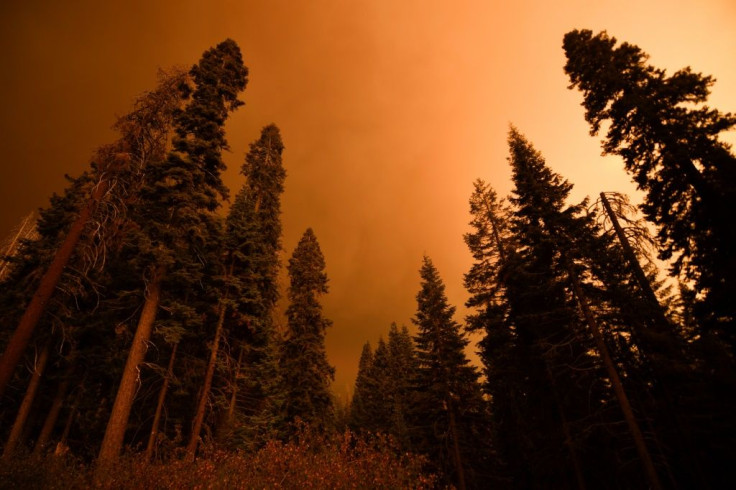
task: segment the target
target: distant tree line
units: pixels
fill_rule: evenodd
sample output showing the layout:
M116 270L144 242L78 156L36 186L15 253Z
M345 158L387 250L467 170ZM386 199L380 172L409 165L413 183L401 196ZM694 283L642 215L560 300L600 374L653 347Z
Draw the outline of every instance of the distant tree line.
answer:
M328 292L325 260L313 230L307 229L288 262L289 287L285 329L278 328L275 319L281 251L280 197L284 190L283 143L276 125L265 126L240 168L245 181L224 218L217 212L230 193L221 180L225 120L238 106L249 75L236 44L230 39L207 51L193 69L162 74L158 88L141 96L116 126L121 138L97 151L89 170L70 180L67 189L40 212L35 236L20 237L7 259L0 295L1 339L0 380L3 465L29 455L70 452L94 464L98 478L115 465L126 445L147 462L193 464L201 445L260 456L308 430L325 435L345 430L391 438L395 467L410 468L420 484L469 488L729 488L735 483L736 345L736 233L728 217L736 201L736 155L718 136L736 125L736 117L705 106L713 79L686 68L671 75L648 64L645 52L602 33L574 30L563 41L571 87L580 89L593 136L605 127L604 152L619 155L645 197L640 209L657 234L653 237L625 196L603 188L595 200L570 203L572 184L551 169L539 151L513 126L507 136L514 188L504 199L479 178L470 199L470 230L464 238L474 261L464 278L470 312L463 325L456 321L439 273L429 257L422 260L413 335L393 323L386 338L363 347L354 394L344 414L329 390L335 369L327 361L324 339L331 322L323 314L320 298ZM479 336L480 371L466 357L469 333ZM669 279L660 277L653 255L669 262ZM380 460L387 453L383 446L368 459ZM422 455L419 460L403 460L405 453Z
M361 356L350 417L353 428L390 433L407 448L431 455L437 471L458 488L728 488L736 481L733 468L736 415L734 355L735 316L734 229L727 215L734 208L736 156L717 136L736 125L735 117L704 106L714 79L683 69L671 75L646 63L648 57L638 47L584 30L568 32L563 41L571 87L581 89L592 135L606 125L603 152L620 155L645 197L641 209L658 234L653 238L625 196L603 189L595 201L569 202L571 184L549 167L539 151L513 126L507 139L514 186L511 196L501 199L490 184L478 179L470 200L471 230L464 239L475 261L464 282L470 296L465 331L480 334L479 353L483 368L482 387L462 353L466 342L442 293L437 272L425 257L412 353L395 360L400 332L392 326L388 343L380 340L374 352L367 344ZM669 280L660 278L651 251L671 263Z

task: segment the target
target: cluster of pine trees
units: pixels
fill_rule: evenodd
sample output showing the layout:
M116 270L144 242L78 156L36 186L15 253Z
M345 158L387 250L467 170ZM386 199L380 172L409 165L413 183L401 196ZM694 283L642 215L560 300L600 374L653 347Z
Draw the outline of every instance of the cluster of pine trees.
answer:
M211 49L188 71L162 73L157 88L139 97L131 112L117 121L118 140L97 150L89 171L69 180L68 189L39 214L36 238L25 238L10 260L0 299L3 353L0 362L0 383L3 460L18 454L68 451L96 462L101 471L115 463L125 445L142 449L147 460L179 456L193 460L201 440L216 441L226 447L260 447L271 438L288 439L296 421L329 427L333 410L329 384L333 376L324 351L325 329L331 324L322 314L320 298L327 290L324 259L313 230L307 229L289 261L290 289L287 328L277 330L273 316L278 299L281 244L280 202L286 174L282 162L283 142L275 124L264 127L258 140L252 143L241 170L245 181L224 217L217 213L230 194L220 176L225 167L220 153L228 147L223 128L229 114L243 104L238 97L246 87L248 72L236 43L228 40Z
M568 33L563 40L571 86L581 89L592 135L607 125L604 153L619 154L645 196L642 211L657 230L656 242L623 195L603 191L595 202L569 203L572 185L549 167L539 151L515 128L510 129L508 143L514 189L504 200L485 181L477 180L470 200L471 230L464 238L475 262L465 277L470 312L463 332L445 298L441 281L429 258L424 259L416 318L418 334L412 339L392 325L388 342L380 340L374 352L367 344L361 356L350 417L353 428L391 433L406 449L428 454L445 481L461 488L727 488L736 481L731 462L735 459L736 421L734 350L736 287L734 279L734 232L726 217L736 204L736 157L717 136L736 125L736 118L704 106L712 79L685 69L670 75L647 64L647 57L639 48L584 29ZM467 331L479 334L483 382L463 354ZM660 279L650 250L671 263L670 281Z
M583 30L566 33L563 44L572 88L580 89L592 135L605 128L604 153L620 155L644 195L643 214L656 229L656 240L622 195L603 191L595 201L570 202L571 184L549 167L540 152L514 127L507 136L514 191L502 199L487 182L476 180L470 202L471 230L464 238L475 262L463 280L470 296L465 326L456 321L438 270L427 256L421 264L414 337L394 324L374 349L366 343L360 358L354 394L344 421L352 430L390 435L400 451L425 455L441 484L465 488L728 488L736 479L731 462L736 458L736 325L736 233L727 216L736 202L736 157L718 135L736 125L736 117L704 106L714 79L685 69L671 75L648 64L645 52L602 33ZM116 461L124 445L140 448L146 460L193 459L203 438L229 449L257 450L293 434L300 421L325 433L341 426L329 388L335 370L328 364L323 341L330 322L323 314L319 298L328 291L324 257L312 229L306 230L288 263L289 284L285 332L274 323L281 247L280 197L284 189L283 146L277 126L267 126L251 146L241 170L245 181L224 218L217 213L229 194L221 179L226 117L239 106L248 75L236 43L228 40L208 51L189 72L163 73L158 88L139 97L132 111L118 121L119 140L98 150L92 165L41 213L34 236L23 239L2 280L0 384L3 460L25 452L69 451L94 461L101 472ZM478 335L482 371L471 364L465 353L470 332ZM660 278L651 251L671 264L667 281Z

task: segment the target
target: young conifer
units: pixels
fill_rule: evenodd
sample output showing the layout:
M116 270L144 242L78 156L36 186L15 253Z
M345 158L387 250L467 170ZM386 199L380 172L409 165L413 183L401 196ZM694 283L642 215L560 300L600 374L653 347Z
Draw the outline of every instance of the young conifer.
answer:
M445 293L445 287L437 270L429 258L424 256L421 272L421 288L417 296L417 312L412 320L419 330L415 337L417 366L414 382L414 405L412 409L412 437L415 450L428 454L446 476L459 488L481 485L482 459L487 452L478 429L487 424L484 401L482 399L477 370L469 363L464 350L469 341L461 334L460 326L453 318L455 308L449 305Z

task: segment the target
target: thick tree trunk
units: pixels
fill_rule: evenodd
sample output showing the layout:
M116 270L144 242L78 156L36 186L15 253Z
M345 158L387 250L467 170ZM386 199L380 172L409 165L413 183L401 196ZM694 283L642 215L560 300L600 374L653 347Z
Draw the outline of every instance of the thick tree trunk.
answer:
M224 322L225 313L227 308L226 303L221 302L219 309L219 314L213 343L202 390L200 396L191 434L189 442L186 449L186 459L190 461L194 460L197 447L206 409L206 404L210 391L215 369L221 334Z
M160 299L161 283L164 273L163 267L159 267L154 274L148 286L148 292L129 353L104 436L97 463L97 473L103 472L111 464L116 461L122 448L126 429L137 386L139 365L143 362L147 349L147 343L150 338Z
M145 452L145 461L150 462L155 447L159 429L160 420L169 383L173 375L173 370L178 344L178 342L174 344L168 366L166 375L164 379L163 384L160 390L153 422L147 445Z
M624 388L604 340L603 335L594 316L589 307L571 263L567 262L568 275L575 295L586 322L591 330L595 339L599 353L603 361L626 422L633 437L636 449L645 471L650 487L655 490L661 490L662 487L652 459Z
M6 460L10 458L14 452L20 439L34 400L37 393L41 378L48 360L50 349L50 341L47 341L42 350L36 362L32 376L12 427L3 452L2 459Z
M92 215L100 201L107 191L109 185L107 180L101 180L96 186L92 196L71 226L63 242L57 251L52 262L42 278L33 296L11 338L0 360L0 400L2 397L5 389L29 342L33 332L44 310L56 287L64 269L68 263L74 251L86 224Z
M69 369L67 374L61 381L59 385L55 396L35 445L33 452L34 455L39 455L43 453L47 446L61 410L70 381L70 377L72 369Z

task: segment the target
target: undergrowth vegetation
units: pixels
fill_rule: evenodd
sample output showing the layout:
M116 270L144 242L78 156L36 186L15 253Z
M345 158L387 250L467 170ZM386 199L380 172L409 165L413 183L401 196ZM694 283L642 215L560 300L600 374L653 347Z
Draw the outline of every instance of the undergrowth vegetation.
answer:
M221 488L257 489L272 488L295 489L352 489L357 488L396 489L402 488L427 489L436 487L437 479L435 475L425 473L426 458L401 452L390 438L384 436L360 435L347 431L342 434L326 435L304 429L289 442L271 441L255 453L225 451L212 446L203 447L201 455L192 464L176 457L167 463L146 463L141 453L124 456L106 474L94 476L94 466L80 461L69 455L57 456L51 455L45 458L18 457L0 464L0 488L34 489L83 489L90 488L113 489L124 488L147 489L198 489Z

